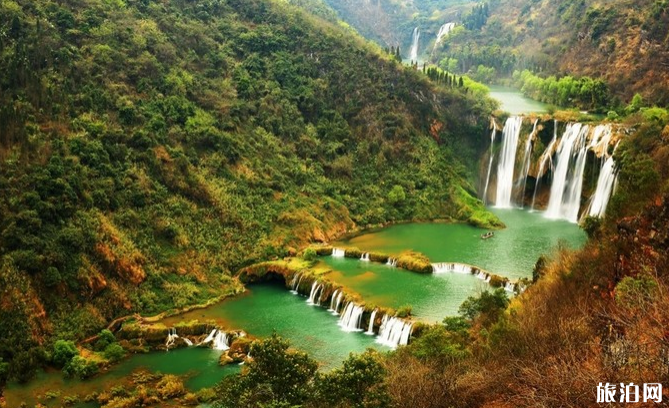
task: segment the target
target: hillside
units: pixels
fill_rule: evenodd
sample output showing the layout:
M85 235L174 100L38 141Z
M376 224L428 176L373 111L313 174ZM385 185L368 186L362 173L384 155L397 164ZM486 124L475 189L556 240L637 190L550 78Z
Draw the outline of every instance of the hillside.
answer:
M56 339L78 340L97 332L115 317L135 313L152 314L201 302L240 290L231 273L250 262L283 256L312 241L329 241L351 227L411 219L451 218L485 225L496 222L471 195L473 174L482 141L478 137L488 124L489 102L478 101L460 89L439 89L423 76L396 63L378 49L326 21L309 16L284 3L259 0L201 1L85 0L74 2L6 0L0 1L0 87L0 183L3 193L0 197L0 364L0 378L29 379L35 368L48 359L44 349Z

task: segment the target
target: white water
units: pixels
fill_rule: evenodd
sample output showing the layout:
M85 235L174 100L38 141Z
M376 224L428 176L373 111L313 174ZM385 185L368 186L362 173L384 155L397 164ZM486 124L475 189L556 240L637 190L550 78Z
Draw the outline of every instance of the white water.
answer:
M333 248L332 253L332 257L345 257L345 250L336 248Z
M596 190L592 198L588 215L598 217L604 216L613 188L617 178L615 168L615 164L612 157L609 157L604 163L602 167L598 178Z
M212 341L213 341L214 337L216 334L218 330L217 329L213 329L207 337L200 343L197 345L201 345L206 344Z
M434 52L439 44L443 38L449 34L455 27L455 23L446 23L441 26L437 34L437 37L435 41L432 52L434 53Z
M417 62L418 56L418 52L420 35L420 31L418 27L415 27L412 34L412 42L410 50L409 59L413 62Z
M376 314L377 314L377 309L375 309L371 314L370 318L367 332L365 332L365 334L370 335L374 335L373 326Z
M349 302L346 306L343 313L342 313L338 324L343 330L347 332L360 331L361 321L364 310L364 307L359 306L352 302Z
M577 222L580 203L584 169L587 150L585 143L589 128L579 123L568 124L558 147L557 152L556 166L551 187L549 203L546 212L547 218L565 219L571 222Z
M397 259L393 258L388 258L386 265L393 267L396 267L397 265Z
M213 348L216 350L220 350L224 351L229 349L228 337L226 333L222 331L218 330L213 340Z
M484 204L487 204L487 198L488 190L492 167L494 155L493 150L496 133L497 131L497 127L493 118L493 129L491 135L490 155L489 159L489 163L486 180L483 197Z
M399 345L407 345L412 329L412 324L404 321L402 319L395 317L389 317L385 314L382 319L382 323L379 330L379 334L376 341L381 344L385 345L392 348L396 348Z
M521 172L521 176L519 180L519 198L517 202L521 207L524 206L524 199L527 180L531 162L532 150L533 141L536 136L537 127L538 119L536 119L533 125L533 129L526 141L523 159L523 167Z
M185 337L182 337L182 339L187 345L188 347L193 346L193 345L192 341Z
M369 253L365 253L361 256L360 260L363 261L368 262L370 261L370 257Z
M519 116L515 116L507 119L503 132L502 148L500 154L497 172L497 189L495 206L499 208L512 208L511 202L514 176L515 160L519 136L523 118Z
M168 350L170 346L174 345L175 341L180 337L177 335L176 328L171 328L169 329L168 330L168 334L165 345Z
M334 315L338 315L339 306L343 298L343 291L340 291L338 295L336 300L334 308L332 314Z
M332 295L329 309L327 310L330 312L334 312L335 310L335 304L337 296L338 296L339 290L335 290Z
M318 296L317 298L319 290L323 287L317 282L319 281L313 281L312 286L308 300L306 301L308 305L313 305L317 304Z
M514 288L515 286L512 282L508 281L505 285L504 287L505 291L512 292L514 292Z
M295 274L292 281L292 289L290 292L296 295L298 294L299 284L300 284L303 277L303 275L298 273L299 274Z
M546 149L542 154L540 161L539 171L537 174L531 207L531 210L534 210L536 195L541 178L544 172L546 163L550 161L550 167L552 170L553 166L552 160L553 150L557 141L557 122L558 121L554 120L554 130L553 137L551 141Z
M472 274L472 267L468 265L456 263L436 263L432 264L433 268L433 273L437 274L450 272L466 274Z

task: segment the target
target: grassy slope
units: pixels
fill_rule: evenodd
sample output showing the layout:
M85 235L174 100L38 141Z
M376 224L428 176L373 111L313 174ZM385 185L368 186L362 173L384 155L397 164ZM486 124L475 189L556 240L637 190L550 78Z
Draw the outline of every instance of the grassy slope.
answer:
M56 338L80 339L98 331L110 318L134 312L151 313L198 302L236 289L231 273L251 262L283 255L312 240L327 240L351 226L414 218L479 216L480 203L461 193L472 190L464 162L475 163L489 108L459 90L440 90L416 73L389 60L375 48L331 24L307 16L282 3L255 0L199 1L82 0L77 2L2 0L0 4L0 65L6 68L0 76L0 183L3 193L0 199L0 332L0 357L11 362L9 374L19 378L44 359L41 346ZM465 200L470 212L461 212Z

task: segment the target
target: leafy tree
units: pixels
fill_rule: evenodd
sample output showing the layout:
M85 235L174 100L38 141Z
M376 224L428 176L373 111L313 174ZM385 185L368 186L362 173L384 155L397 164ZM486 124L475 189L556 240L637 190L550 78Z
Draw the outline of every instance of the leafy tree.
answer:
M58 340L54 343L53 354L52 359L54 364L59 367L63 367L67 365L72 359L74 357L79 355L79 351L74 343L74 342L66 340Z
M509 302L508 296L503 288L499 288L492 292L485 289L478 297L470 296L463 302L459 309L459 313L464 317L470 320L479 320L484 326L488 326L496 322L506 308Z
M96 362L88 360L81 356L77 355L68 362L63 369L63 372L68 376L72 377L76 377L82 380L86 379L92 376L98 372L98 366Z
M112 343L105 348L103 353L105 358L113 362L115 362L121 359L125 356L125 351L122 346L117 343Z
M388 200L390 204L394 205L398 205L404 202L406 198L406 194L404 189L403 187L399 185L395 185L388 194Z

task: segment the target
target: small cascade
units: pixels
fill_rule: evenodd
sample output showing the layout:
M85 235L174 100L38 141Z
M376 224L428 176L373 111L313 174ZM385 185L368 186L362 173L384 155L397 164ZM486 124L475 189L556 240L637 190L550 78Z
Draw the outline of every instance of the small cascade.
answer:
M172 346L179 337L176 332L176 328L171 328L169 329L168 330L168 334L165 345L167 349Z
M344 309L344 311L341 315L338 325L345 331L350 332L356 331L360 331L361 321L364 310L364 308L355 304L354 302L349 302Z
M193 346L193 344L191 340L185 337L182 337L182 339L187 345L189 347Z
M486 178L486 182L484 190L483 197L484 204L487 204L487 198L488 190L492 167L494 155L493 150L496 133L497 131L497 127L495 123L494 119L492 120L493 128L491 135L490 153L488 169Z
M587 152L587 147L585 143L589 128L579 123L568 124L557 150L556 167L550 193L550 197L546 214L547 218L563 218L573 222L577 222L578 212L580 205L584 169Z
M207 337L201 342L197 345L203 345L213 341L215 336L218 331L218 329L213 329Z
M552 159L553 151L557 142L557 122L558 121L554 120L554 130L553 137L551 141L546 149L542 154L540 158L540 162L538 175L535 183L535 187L532 200L531 210L534 210L536 196L539 185L539 182L544 173L546 163L550 163L551 170L553 166Z
M340 291L337 297L333 310L332 314L334 315L338 315L339 306L343 298L343 291Z
M617 178L613 157L609 157L604 163L602 167L598 178L596 190L591 200L590 208L588 212L588 216L600 217L604 216L615 183Z
M330 312L335 312L335 305L336 299L339 293L339 290L335 290L332 295L330 303L330 306L328 310Z
M219 350L224 351L229 349L229 342L227 334L225 332L218 330L213 340L213 347L215 350Z
M410 49L409 59L413 62L417 62L418 58L419 41L420 37L420 31L418 27L415 27L412 33L412 41Z
M477 274L475 275L478 279L485 280L488 278L488 274L487 274L484 272L479 270Z
M379 334L376 341L381 344L385 345L392 348L396 348L399 345L404 345L408 344L413 325L397 317L389 317L385 314L382 319L382 323L379 330Z
M370 257L369 253L366 253L362 254L362 255L360 259L362 261L368 262L370 261Z
M312 286L308 300L305 302L310 305L316 305L318 301L318 294L319 290L321 290L323 286L316 281L312 282Z
M393 267L396 267L397 265L397 259L395 258L391 258L389 257L386 263L386 265Z
M290 292L296 295L298 294L298 292L299 286L303 277L303 275L298 273L299 274L295 274L292 280L291 285L292 288Z
M438 274L452 272L457 273L468 274L472 274L472 267L468 265L456 263L436 263L432 265L433 269L433 273Z
M532 154L532 147L534 139L536 135L538 120L537 118L534 122L532 131L526 140L523 158L523 166L520 177L518 181L519 193L519 198L516 202L522 207L524 204L524 198L527 180L528 175L530 167Z
M505 291L512 292L514 292L515 286L511 281L507 281L504 287Z
M375 309L371 314L369 322L368 329L365 333L365 334L370 335L374 335L373 327L376 314L377 314L377 309Z
M512 208L512 195L516 152L523 119L521 116L513 116L507 119L503 132L502 148L501 149L497 171L497 185L495 206L499 208Z
M333 248L331 257L345 257L345 250L337 248Z

